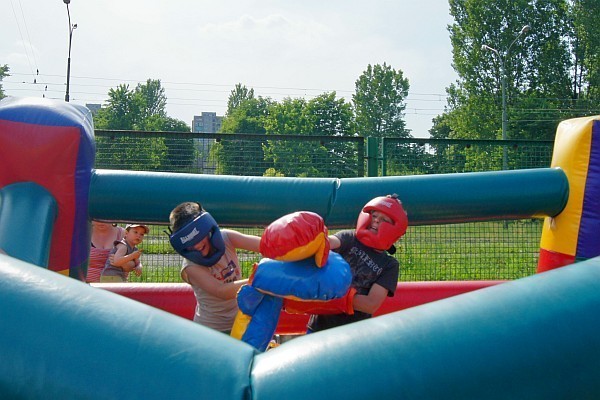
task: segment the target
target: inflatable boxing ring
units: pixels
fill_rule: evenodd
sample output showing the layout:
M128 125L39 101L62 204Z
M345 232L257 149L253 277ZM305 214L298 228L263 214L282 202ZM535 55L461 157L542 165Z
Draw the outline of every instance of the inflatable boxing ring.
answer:
M66 103L38 99L0 100L0 150L13 146L0 157L0 247L9 255L0 255L0 398L124 398L287 399L442 398L471 399L490 398L599 398L600 344L596 337L600 327L600 261L597 248L585 253L584 260L511 282L458 283L446 288L447 299L441 295L443 284L415 282L411 293L417 298L405 299L402 287L397 295L410 308L396 312L393 307L377 318L293 339L270 351L259 353L251 346L148 304L157 301L151 290L171 292L165 285L148 285L147 304L83 283L80 278L87 261L80 256L89 245L89 218L165 224L171 208L183 200L198 199L225 225L264 225L285 214L302 209L320 214L331 228L353 226L358 209L375 195L399 192L413 224L435 224L502 219L543 217L560 229L560 217L572 199L570 169L561 167L535 170L406 177L343 179L306 179L216 176L93 170L92 122L85 110ZM45 155L42 148L71 149L68 157ZM51 178L59 176L69 199L62 200ZM81 167L84 153L91 155L88 169ZM52 170L60 160L67 160L63 171ZM47 164L29 158L49 157ZM15 139L32 131L38 133L28 138ZM55 134L62 146L50 145ZM435 295L423 295L429 286ZM79 131L65 139L64 132ZM590 200L583 200L583 215ZM55 242L62 251L53 252Z

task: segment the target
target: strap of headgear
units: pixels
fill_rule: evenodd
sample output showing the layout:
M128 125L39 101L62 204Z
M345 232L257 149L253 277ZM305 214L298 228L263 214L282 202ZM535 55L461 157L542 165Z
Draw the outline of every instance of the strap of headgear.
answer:
M396 194L385 196L377 197L368 202L363 208L357 220L356 235L358 240L365 245L382 251L390 249L397 240L404 235L407 229L408 223L407 215L401 203ZM369 230L372 218L371 213L374 211L378 211L386 215L392 220L392 224L383 222L379 224L377 232Z
M170 242L175 251L185 258L197 264L208 267L213 265L218 262L225 252L225 244L220 230L217 223L211 215L207 212L203 212L193 220L169 236ZM193 247L207 237L208 235L213 252L207 256L203 256L201 252L193 249Z

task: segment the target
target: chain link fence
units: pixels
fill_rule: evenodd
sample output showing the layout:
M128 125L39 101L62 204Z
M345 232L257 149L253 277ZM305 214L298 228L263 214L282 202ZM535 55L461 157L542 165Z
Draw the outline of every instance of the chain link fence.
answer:
M383 155L380 165L380 174L389 176L435 174L508 170L538 168L546 168L550 166L553 147L553 141L495 140L461 140L439 139L405 139L383 138L380 151Z
M406 139L385 138L378 140L377 163L369 163L364 137L341 137L285 135L220 134L116 131L96 130L96 169L108 169L250 176L333 177L341 178L375 176L393 176L493 171L509 169L545 168L550 166L553 146L553 141ZM505 279L516 279L535 273L538 258L542 221L537 219L423 226L412 226L398 244L397 258L401 266L400 280L406 281ZM130 281L158 282L181 282L178 271L182 260L170 247L167 234L162 231L167 227L153 225L142 246L145 251L143 258L144 271L141 277L130 276ZM249 274L252 264L260 260L260 254L239 252L245 277ZM237 229L242 232L260 235L264 227Z

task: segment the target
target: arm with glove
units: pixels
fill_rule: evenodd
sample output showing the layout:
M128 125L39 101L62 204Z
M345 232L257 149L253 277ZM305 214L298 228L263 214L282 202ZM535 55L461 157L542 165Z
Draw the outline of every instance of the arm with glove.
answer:
M241 288L238 294L239 313L232 331L232 336L251 344L262 352L275 330L278 318L284 302L307 303L312 303L310 311L298 311L302 313L313 312L316 305L331 309L328 313L353 311L352 303L353 293L348 293L352 277L349 265L339 254L330 252L328 232L323 220L318 214L303 211L286 215L270 224L265 230L260 241L260 251L264 258L256 266L249 280L249 285ZM328 302L336 300L336 305ZM339 241L333 245L340 246Z

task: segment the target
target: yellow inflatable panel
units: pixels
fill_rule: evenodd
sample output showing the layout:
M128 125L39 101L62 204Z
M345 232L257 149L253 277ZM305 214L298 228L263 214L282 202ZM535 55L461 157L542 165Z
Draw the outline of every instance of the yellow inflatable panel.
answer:
M569 183L569 198L565 208L556 218L546 218L542 231L541 244L542 249L574 256L576 252L580 223L583 207L583 200L589 164L591 145L591 137L593 120L599 117L586 117L563 121L558 125L555 141L554 152L551 167L561 167L567 176Z

